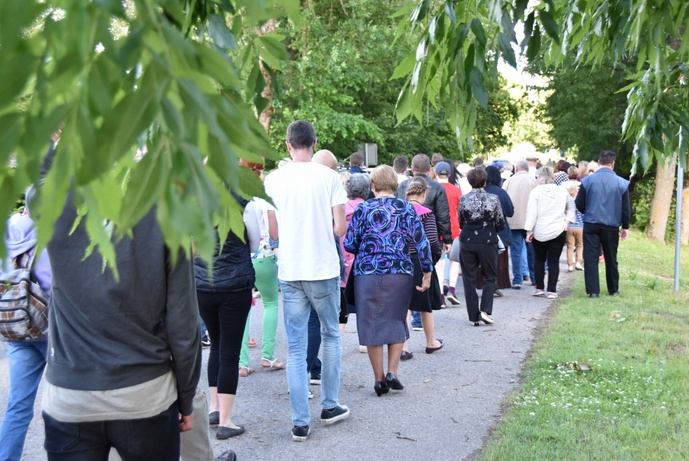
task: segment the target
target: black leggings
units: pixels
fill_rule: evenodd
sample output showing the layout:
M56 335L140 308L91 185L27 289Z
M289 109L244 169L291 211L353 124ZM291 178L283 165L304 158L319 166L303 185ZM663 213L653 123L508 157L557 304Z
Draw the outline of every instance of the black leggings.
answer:
M210 352L207 371L209 386L218 388L218 393L235 395L238 382L238 371L241 346L247 319L251 305L252 293L250 289L241 292L229 293L217 293L197 292L198 301L200 314L206 326L211 342Z
M550 240L544 242L533 239L534 259L534 267L536 288L542 290L546 288L544 283L545 275L545 267L547 262L548 268L548 273L547 292L556 292L558 278L559 276L559 261L566 239L566 230L556 237Z

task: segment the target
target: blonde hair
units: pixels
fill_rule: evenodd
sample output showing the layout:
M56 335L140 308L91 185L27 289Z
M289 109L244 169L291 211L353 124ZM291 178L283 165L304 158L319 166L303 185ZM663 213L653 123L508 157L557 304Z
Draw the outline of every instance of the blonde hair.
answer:
M396 192L398 186L397 175L392 167L385 165L380 165L373 170L370 175L370 182L377 192L388 192L392 193Z

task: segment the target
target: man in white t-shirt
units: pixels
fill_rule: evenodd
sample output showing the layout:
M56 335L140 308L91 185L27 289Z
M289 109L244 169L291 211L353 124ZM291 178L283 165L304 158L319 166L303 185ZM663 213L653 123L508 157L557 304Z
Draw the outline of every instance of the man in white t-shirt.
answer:
M293 161L268 175L265 181L265 190L276 206L277 229L271 228L271 238L281 241L278 262L278 277L282 293L284 318L288 342L288 359L287 374L293 423L292 436L295 441L305 441L309 433L310 412L308 402L308 378L306 368L308 318L312 307L316 311L320 320L323 349L321 379L322 420L326 425L349 417L349 409L338 402L341 362L340 334L338 325L340 298L339 286L340 264L333 235L343 236L346 230L344 207L347 197L336 172L311 160L317 140L312 124L304 121L296 121L288 126L286 144Z

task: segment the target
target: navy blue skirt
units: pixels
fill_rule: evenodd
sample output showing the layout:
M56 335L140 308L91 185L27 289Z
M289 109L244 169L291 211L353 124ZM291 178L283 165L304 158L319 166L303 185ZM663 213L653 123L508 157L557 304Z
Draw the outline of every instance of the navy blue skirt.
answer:
M405 274L385 274L383 275L367 275L355 276L353 281L356 306L356 313L357 327L360 345L369 346L375 346L404 343L409 337L409 333L406 319L413 288L413 278Z

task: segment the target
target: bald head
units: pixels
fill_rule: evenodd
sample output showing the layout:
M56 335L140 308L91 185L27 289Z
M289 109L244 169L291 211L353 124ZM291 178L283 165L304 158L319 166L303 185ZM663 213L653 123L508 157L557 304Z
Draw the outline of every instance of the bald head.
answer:
M312 158L312 162L315 162L325 166L336 171L338 167L338 161L334 154L331 151L323 149L315 153Z

